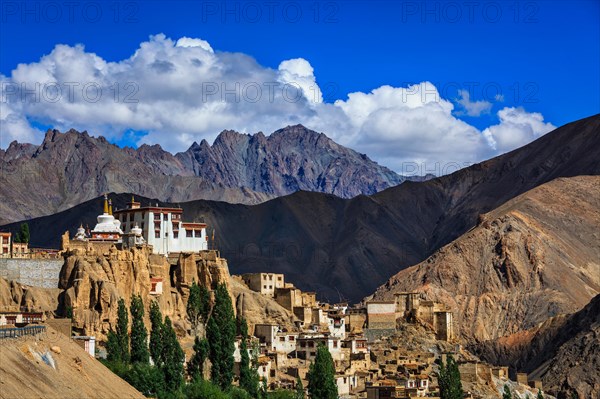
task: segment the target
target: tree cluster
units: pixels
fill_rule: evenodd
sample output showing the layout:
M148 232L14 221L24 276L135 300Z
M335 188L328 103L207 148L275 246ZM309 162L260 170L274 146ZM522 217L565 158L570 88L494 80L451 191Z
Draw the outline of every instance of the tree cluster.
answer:
M438 382L440 390L440 395L441 399L463 399L463 392L460 373L456 362L452 355L448 355L446 363L441 362L439 371Z

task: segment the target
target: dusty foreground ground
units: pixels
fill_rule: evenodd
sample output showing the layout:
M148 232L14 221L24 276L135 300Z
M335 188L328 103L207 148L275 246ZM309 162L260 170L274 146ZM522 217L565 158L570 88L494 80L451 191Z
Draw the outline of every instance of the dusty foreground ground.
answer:
M143 398L145 397L123 380L114 374L98 361L89 356L82 348L65 336L49 329L47 333L35 337L31 336L14 339L0 339L0 398L5 399L28 398L112 398Z

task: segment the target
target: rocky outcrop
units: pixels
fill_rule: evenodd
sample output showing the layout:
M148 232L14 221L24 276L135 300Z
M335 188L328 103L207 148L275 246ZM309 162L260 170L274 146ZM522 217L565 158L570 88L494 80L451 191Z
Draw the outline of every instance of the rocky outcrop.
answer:
M58 299L61 289L51 289L27 286L20 284L15 281L9 281L0 277L0 310L5 311L13 311L42 312L50 316L58 309L59 305Z
M556 316L538 325L534 328L491 341L482 342L468 348L487 361L497 364L509 364L516 370L529 373L530 379L542 379L546 391L554 394L561 399L570 399L575 391L582 398L596 398L600 393L600 294L580 311L574 314Z
M404 178L372 161L366 156L337 144L326 136L297 125L279 130L266 138L261 132L253 136L225 130L217 138L212 147L204 140L200 145L195 143L185 152L174 155L164 150L158 145L143 145L136 149L116 147L101 136L94 138L86 132L48 130L40 146L13 142L6 151L0 152L0 184L4 198L0 205L0 223L32 218L61 211L107 192L131 192L141 196L174 202L204 199L253 204L300 190L324 192L348 198L361 194L371 194L403 182ZM35 186L36 190L23 192L23 186Z
M123 298L128 305L133 295L140 295L144 300L147 317L151 301L156 299L164 316L168 316L185 331L188 327L185 320L186 306L190 286L194 280L212 289L219 283L228 283L229 273L226 261L218 256L216 252L210 251L198 254L182 254L178 260L170 262L163 256L152 254L148 247L134 248L119 250L113 245L90 245L84 249L76 248L72 249L68 248L63 252L65 263L61 271L59 286L62 291L62 304L65 309L72 309L74 327L81 330L84 334L103 337L116 322L118 299ZM162 293L151 293L151 278L162 280Z
M600 236L597 229L600 224L600 176L582 176L555 180L513 199L492 212L481 216L479 225L452 243L442 248L422 263L398 273L374 293L375 299L392 299L395 292L412 291L420 292L430 299L445 303L453 309L455 325L461 337L468 342L490 340L531 328L553 316L578 311L600 292Z
M211 146L204 140L199 146L196 142L185 152L175 156L197 175L227 187L246 187L258 192L262 192L278 196L287 194L300 190L329 193L344 198L350 198L360 194L372 194L400 183L406 179L388 169L378 165L366 156L336 143L325 135L308 129L301 125L295 125L278 130L267 136L260 132L254 135L241 134L234 131L223 131Z

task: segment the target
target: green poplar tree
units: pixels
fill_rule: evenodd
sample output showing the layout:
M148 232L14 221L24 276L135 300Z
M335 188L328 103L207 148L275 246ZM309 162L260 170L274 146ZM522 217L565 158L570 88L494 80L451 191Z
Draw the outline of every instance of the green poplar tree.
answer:
M109 361L114 361L128 364L130 360L128 327L128 314L124 299L122 297L118 302L118 309L116 330L113 333L113 330L109 331L107 345L107 357Z
M194 354L188 363L187 368L188 375L194 380L203 379L204 373L204 365L209 353L209 344L206 339L202 339L196 336L195 341L193 346Z
M238 321L239 333L241 337L240 348L239 346L241 360L240 363L240 379L239 383L240 387L246 391L251 397L256 398L259 394L259 381L258 374L254 366L250 364L250 360L247 343L248 339L248 328L245 318L239 318Z
M502 399L512 399L512 394L510 388L508 384L506 384L505 383L504 388Z
M163 344L163 321L161 312L158 304L156 301L152 301L150 308L151 334L150 332L150 354L155 365L161 368L162 364Z
M207 329L207 336L210 346L209 356L212 365L211 374L212 381L223 390L227 390L230 386L233 378L233 372L234 360L233 355L235 348L236 324L231 299L225 284L219 284L215 291L215 300L211 315L208 322Z
M537 399L544 399L544 396L541 390L542 389L538 389Z
M189 291L189 296L188 301L186 307L186 312L189 320L192 325L192 328L195 334L198 325L200 321L200 310L201 304L200 291L200 287L193 281Z
M167 316L161 329L163 333L162 364L161 368L163 372L165 381L165 386L169 392L177 391L180 387L183 381L183 363L185 359L184 353L179 343L175 332L172 326L170 318Z
M27 223L24 223L20 225L20 242L25 243L29 243L30 239L30 232L29 227Z
M460 373L457 364L452 355L448 355L446 364L441 361L438 380L438 384L440 389L440 395L441 399L462 399L463 393Z
M144 322L144 308L142 298L138 295L134 295L131 300L130 311L132 319L132 323L130 339L131 357L131 363L142 363L146 364L149 363L149 356L147 339L148 335Z
M301 378L298 376L296 380L295 394L294 399L305 399L305 393L303 384Z
M325 345L319 344L317 349L315 361L310 366L307 374L308 384L308 392L311 399L338 399L338 392L335 380L335 368L333 360L329 351Z

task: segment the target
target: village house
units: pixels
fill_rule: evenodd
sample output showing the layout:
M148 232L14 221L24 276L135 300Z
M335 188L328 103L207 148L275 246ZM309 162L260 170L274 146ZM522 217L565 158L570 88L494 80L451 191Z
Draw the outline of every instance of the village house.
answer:
M285 288L284 274L268 273L248 273L241 276L246 285L252 290L269 297L275 297L275 290L279 288Z
M0 311L0 326L4 326L21 327L30 324L38 324L43 322L45 318L43 312L33 312L11 311Z
M9 232L0 232L0 257L5 258L9 258L11 255L11 248L12 234Z

